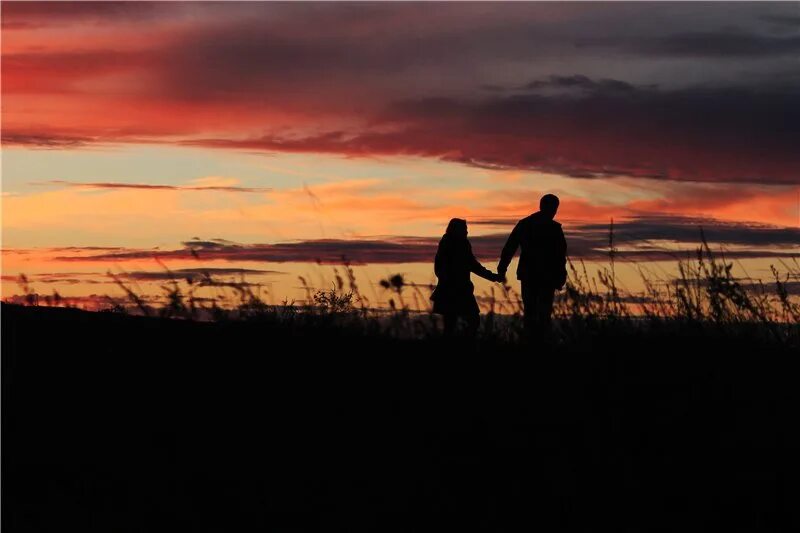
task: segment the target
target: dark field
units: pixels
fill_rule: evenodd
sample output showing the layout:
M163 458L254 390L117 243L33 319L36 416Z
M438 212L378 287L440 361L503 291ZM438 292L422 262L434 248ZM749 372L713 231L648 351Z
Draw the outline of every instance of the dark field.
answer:
M3 452L3 531L399 531L479 529L489 531L789 531L800 529L797 458L798 354L791 345L753 334L745 323L726 330L675 325L641 331L623 327L596 328L577 341L546 352L494 341L401 340L322 322L293 325L254 321L204 323L4 304L2 308Z

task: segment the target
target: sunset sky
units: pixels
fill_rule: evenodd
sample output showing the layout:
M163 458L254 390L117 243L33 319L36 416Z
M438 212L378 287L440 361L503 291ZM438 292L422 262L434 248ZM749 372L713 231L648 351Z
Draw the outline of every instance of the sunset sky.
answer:
M222 277L263 283L273 302L302 297L298 275L325 289L343 255L353 263L375 301L387 300L376 282L398 271L417 283L431 283L435 247L450 217L467 218L474 250L491 270L514 221L536 210L542 193L556 193L572 260L605 261L609 221L613 217L625 281L635 290L640 267L671 276L675 258L696 247L702 227L710 241L752 277L768 276L768 267L800 255L800 3L330 3L2 2L2 207L3 297L20 293L18 274L25 273L38 293L58 292L90 302L119 291L106 274L110 270L149 292L163 283L164 266L188 274L205 268Z

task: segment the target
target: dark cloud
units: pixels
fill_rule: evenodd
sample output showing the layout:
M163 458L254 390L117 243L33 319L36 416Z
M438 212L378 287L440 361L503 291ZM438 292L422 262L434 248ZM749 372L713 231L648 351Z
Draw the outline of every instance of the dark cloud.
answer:
M131 189L154 190L185 191L207 191L228 192L257 193L268 192L272 190L271 188L255 188L232 186L195 186L151 184L112 182L96 182L92 183L78 182L73 182L61 180L52 180L45 182L36 182L31 184L36 185L58 185L75 188L92 189Z
M285 273L280 271L238 268L215 268L190 268L178 269L167 271L137 271L115 274L115 276L122 279L142 281L167 281L175 279L184 279L201 282L204 280L212 280L220 276L232 277L233 276L239 277L283 274Z
M521 87L522 89L535 90L547 88L562 89L580 89L593 92L608 92L617 93L621 92L625 93L637 91L637 87L629 83L623 81L612 79L607 79L593 80L586 76L582 75L561 76L553 75L544 80L535 80Z
M789 14L785 14L781 15L764 15L758 18L773 25L784 26L794 29L800 29L800 15L793 16Z
M398 102L385 111L374 123L385 128L353 133L334 131L306 137L268 136L250 139L211 139L187 141L191 145L271 151L338 153L353 156L415 154L482 167L532 169L578 177L616 176L620 175L678 180L795 184L800 173L800 154L795 145L800 135L800 91L787 87L766 88L757 91L734 88L697 88L674 91L657 90L651 87L635 87L618 80L591 80L583 75L533 82L529 87L579 87L580 94L520 94L490 97L479 101L433 98Z
M4 143L73 149L94 142L131 142L134 134L158 143L190 138L189 144L284 152L324 152L351 155L414 154L488 168L534 169L580 177L627 175L681 180L795 183L800 165L795 147L800 121L798 80L780 74L796 70L793 58L800 50L800 36L764 34L772 20L797 17L792 5L684 5L680 3L509 3L429 4L422 11L417 4L393 3L96 3L10 4L3 16L9 24L64 23L140 23L151 46L115 47L108 44L77 50L69 46L9 52L3 56L4 94L40 95L43 109L55 109L40 121L55 128L76 102L93 109L96 103L109 105L84 125L63 124L81 133L73 137L46 132L19 133L31 114L4 106ZM68 94L61 113L51 103L53 93ZM161 32L154 30L152 21L174 22ZM144 80L139 84L115 87L118 79ZM241 137L252 131L269 133L253 138Z
M615 49L629 54L649 56L681 58L746 58L792 56L800 51L800 36L783 36L765 35L736 28L701 31L680 32L645 37L621 34L610 37L579 39L576 44L582 49Z
M94 137L84 136L60 135L46 133L36 134L4 132L2 136L2 145L13 145L37 148L61 149L82 147L97 141Z
M791 295L800 295L800 281L790 281L782 283L782 284L787 293ZM760 284L749 284L747 288L752 288L758 290L762 289Z
M424 262L432 259L438 239L426 238L401 238L383 240L348 240L326 239L274 244L225 244L208 241L195 241L186 242L183 249L173 250L130 250L86 256L61 256L56 259L66 261L122 261L145 258L174 259L198 258L205 261L224 260L233 261L284 262L313 262L333 264L348 262L355 264L381 263Z
M493 218L473 219L469 220L469 225L489 226L512 227L518 222L518 218L510 217L499 217L497 218Z
M2 25L3 29L26 28L24 29L69 24L73 24L77 22L102 24L121 21L153 18L176 8L168 3L156 2L74 1L58 1L38 2L8 2L3 4L2 19Z
M69 285L86 284L101 284L107 282L98 278L104 278L103 274L95 272L55 272L51 273L40 273L28 275L2 275L2 281L13 281L19 284L39 283L52 284L65 284ZM94 251L100 250L103 248L94 248ZM106 250L113 250L110 247Z
M72 306L90 310L101 310L108 309L117 304L125 304L124 299L111 297L106 295L101 295L93 294L85 296L65 296L50 294L30 293L32 294L14 295L3 297L2 301L10 304L27 305L35 304L37 305ZM147 301L157 301L143 295L139 297Z
M776 282L774 278L761 280L747 277L743 278L732 278L731 281L737 283L744 289L752 293L761 295L768 294L775 294L776 290ZM686 279L678 278L674 278L663 284L678 287L685 287L687 284L691 286L697 286L705 288L710 285L710 281L704 278ZM800 295L800 281L791 281L781 280L781 285L788 295Z
M800 252L800 228L779 227L733 222L725 222L706 218L663 216L656 215L629 218L614 223L614 234L618 243L631 242L635 243L662 240L668 240L681 243L697 243L700 239L701 232L709 242L752 247L783 247L787 251ZM585 224L579 227L581 232L608 232L609 224Z
M49 277L43 278L41 277L31 280L32 282L50 284L66 285L93 284L103 284L109 282L98 280L79 277L69 278L71 277Z
M739 56L761 56L796 55L800 50L800 37L774 37L750 34L742 32L700 32L696 33L679 33L656 41L651 44L646 44L641 48L647 52L654 52L666 55L734 57Z
M195 237L191 240L182 242L182 245L188 248L196 251L206 249L215 249L221 246L238 246L235 242L220 238L205 240Z
M64 261L124 261L144 258L183 259L194 257L207 261L308 262L339 264L346 262L354 264L423 263L433 261L438 243L438 237L397 237L399 238L349 240L329 239L270 244L236 244L213 241L187 241L181 250L127 250L101 254L66 256L57 258ZM800 229L777 227L674 216L640 216L622 220L614 224L615 245L619 247L618 257L623 260L659 260L682 257L694 252L702 239L701 228L710 246L735 246L724 254L729 258L784 257L800 257ZM591 259L602 260L608 258L609 226L598 224L577 224L564 228L568 238L569 254L573 259ZM504 233L476 236L470 238L476 256L484 260L496 260L509 233Z
M22 277L18 275L2 275L2 281L13 282L20 284L55 284L59 285L106 284L112 284L117 283L112 278L128 281L149 281L153 282L177 280L181 280L202 285L213 285L234 284L256 285L240 281L244 278L255 276L276 275L281 275L286 273L274 270L238 268L210 267L199 267L169 270L147 271L116 272L112 274L96 272L63 272L39 273Z
M108 251L123 250L123 247L94 246L79 247L77 246L68 246L66 247L59 247L51 248L51 250L56 251Z
M798 38L762 35L755 30L756 20L768 10L754 7L722 11L710 6L688 8L668 5L548 5L544 3L510 3L499 6L477 3L455 5L431 4L422 13L415 4L280 5L236 7L237 17L223 16L216 25L203 25L180 36L162 51L161 73L165 94L182 99L216 99L273 92L263 102L299 103L295 93L315 96L314 100L302 99L306 107L324 101L327 108L354 109L376 100L420 96L438 89L449 96L451 88L462 94L464 87L443 86L437 72L457 84L480 78L478 85L502 86L494 76L479 76L480 71L495 72L491 67L505 67L506 74L547 59L569 64L632 62L629 56L680 58L756 58L792 55L798 50ZM690 80L704 80L705 71L698 78L696 65L685 74ZM343 94L359 94L360 100L340 100ZM637 63L629 72L635 77L644 64ZM724 27L738 24L746 29L732 30Z

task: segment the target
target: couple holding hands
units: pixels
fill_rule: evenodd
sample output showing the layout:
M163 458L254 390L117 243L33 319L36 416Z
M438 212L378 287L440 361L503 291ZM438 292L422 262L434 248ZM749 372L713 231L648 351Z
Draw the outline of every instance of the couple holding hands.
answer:
M522 249L516 274L521 283L525 331L529 340L542 339L550 333L553 303L555 291L562 288L566 281L566 241L560 224L554 220L560 201L555 195L547 194L540 199L540 210L519 221L511 233L502 251L496 274L482 266L473 254L471 246L467 238L467 225L466 220L455 218L450 221L437 250L434 268L438 283L431 297L434 313L444 315L444 335L449 336L454 333L460 317L467 323L467 335L474 336L479 326L480 312L474 294L474 287L470 280L471 272L493 282L505 282L507 269L518 248Z

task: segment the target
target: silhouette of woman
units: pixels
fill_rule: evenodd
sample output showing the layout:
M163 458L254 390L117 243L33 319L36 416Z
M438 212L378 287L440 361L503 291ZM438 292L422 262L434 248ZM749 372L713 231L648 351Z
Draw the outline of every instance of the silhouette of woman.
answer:
M431 296L434 313L444 315L444 332L447 337L454 333L459 316L467 322L467 335L474 336L478 329L480 312L473 292L475 288L470 280L470 272L491 281L500 281L499 276L482 266L474 256L468 239L467 222L462 219L455 218L449 221L447 229L438 246L434 268L438 283Z

